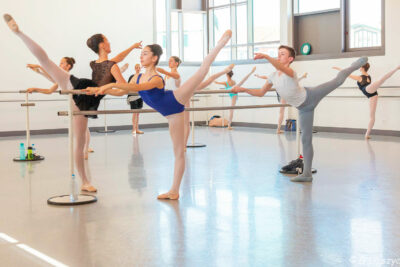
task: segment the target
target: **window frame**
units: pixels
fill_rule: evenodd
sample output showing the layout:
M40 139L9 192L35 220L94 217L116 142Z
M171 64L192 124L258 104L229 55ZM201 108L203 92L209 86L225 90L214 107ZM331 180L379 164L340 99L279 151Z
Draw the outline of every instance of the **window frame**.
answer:
M296 61L318 60L323 59L349 58L353 57L366 56L380 56L385 55L386 44L385 43L385 0L381 0L381 46L371 47L354 48L350 48L350 4L349 0L340 0L341 5L339 9L330 9L312 12L304 13L296 13L297 8L296 3L300 0L292 0L292 11L291 9L292 17L292 30L291 34L294 41L294 17L297 17L334 12L340 11L342 29L341 40L341 52L335 53L300 55L296 56Z

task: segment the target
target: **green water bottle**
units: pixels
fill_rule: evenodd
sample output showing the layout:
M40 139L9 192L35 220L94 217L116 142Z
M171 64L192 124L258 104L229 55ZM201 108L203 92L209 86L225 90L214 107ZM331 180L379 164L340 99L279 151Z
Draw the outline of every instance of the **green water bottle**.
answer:
M33 160L34 159L32 147L30 146L29 145L27 152L27 160Z

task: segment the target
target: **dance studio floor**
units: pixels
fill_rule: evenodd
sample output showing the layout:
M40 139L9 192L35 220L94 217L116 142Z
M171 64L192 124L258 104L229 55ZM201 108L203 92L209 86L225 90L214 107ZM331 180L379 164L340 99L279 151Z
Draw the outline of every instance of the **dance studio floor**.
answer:
M160 201L156 199L157 194L168 190L171 183L173 170L173 153L167 129L147 129L142 136L132 136L129 131L121 131L107 135L93 133L91 146L95 151L88 160L93 183L99 190L97 203L74 207L49 206L46 202L49 197L69 193L70 184L68 172L68 148L66 135L33 136L33 143L46 158L43 162L30 164L12 162L12 158L18 155L19 143L23 138L0 138L0 266L48 266L59 264L71 266L379 266L384 263L400 263L400 137L376 137L367 143L361 135L318 133L314 135L315 160L314 167L318 170L313 183L297 184L278 172L280 167L296 156L295 135L288 133L278 136L270 129L237 128L233 131L198 127L195 141L205 143L208 147L187 150L187 168L181 188L181 199L177 201Z

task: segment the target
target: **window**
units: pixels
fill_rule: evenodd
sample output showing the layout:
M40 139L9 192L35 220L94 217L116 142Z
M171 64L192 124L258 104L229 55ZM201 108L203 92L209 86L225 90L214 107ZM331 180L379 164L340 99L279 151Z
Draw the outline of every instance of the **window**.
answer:
M279 46L280 40L280 0L224 0L209 0L209 8L208 10L210 19L209 24L209 47L213 47L225 30L231 29L233 33L231 41L219 54L216 61L247 60L252 59L255 48L259 51L267 51L270 53Z
M154 38L156 43L162 46L164 52L160 60L162 62L166 62L172 56L177 56L181 58L183 62L199 62L203 60L205 52L205 44L204 46L205 34L204 30L205 28L206 14L204 11L188 12L170 8L173 3L169 0L153 0L156 8L154 14L156 28Z
M166 57L166 33L167 35L166 26L166 15L165 11L166 7L166 3L165 0L156 0L156 5L157 9L156 10L156 14L155 14L157 19L156 24L157 33L156 34L156 43L158 44L162 47L164 52L160 59L161 61L165 61Z
M183 13L184 31L184 47L183 60L189 62L198 62L203 60L204 56L204 21L205 19L204 14L198 13Z
M367 5L365 1L359 0L350 0L349 7L350 5L349 14L349 48L351 49L355 48L376 47L380 47L382 44L382 39L381 35L382 25L381 9L382 7L381 0L369 0Z
M365 0L301 0L293 0L294 11L293 22L293 45L296 51L299 53L303 44L307 43L311 44L312 48L311 55L303 56L314 59L345 57L365 55L384 55L385 50L384 45L384 12L384 0L371 0L366 4Z
M300 14L302 13L317 12L328 10L336 9L340 9L340 0L295 0L294 7L295 5L295 13Z

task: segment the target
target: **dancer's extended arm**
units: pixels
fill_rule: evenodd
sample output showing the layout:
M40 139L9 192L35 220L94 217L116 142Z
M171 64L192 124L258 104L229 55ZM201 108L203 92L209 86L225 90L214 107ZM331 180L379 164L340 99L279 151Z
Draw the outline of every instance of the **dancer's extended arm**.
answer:
M132 46L120 53L118 55L111 59L111 61L113 61L117 63L122 62L129 54L133 49L141 49L142 47L142 41L139 42L132 45Z
M36 88L31 88L27 89L28 94L29 93L36 92L46 94L50 94L54 93L57 89L58 88L58 84L54 84L53 86L48 89Z
M41 75L51 82L54 83L56 82L50 77L50 76L40 65L34 64L27 64L27 68L29 68L37 73Z
M169 72L162 68L157 67L159 68L155 69L160 73L168 76L171 77L176 80L180 78L180 76L178 72L176 71Z
M292 68L285 66L275 59L266 54L259 53L255 53L254 59L256 60L259 59L265 59L269 61L276 69L284 73L290 77L294 78L294 72Z

